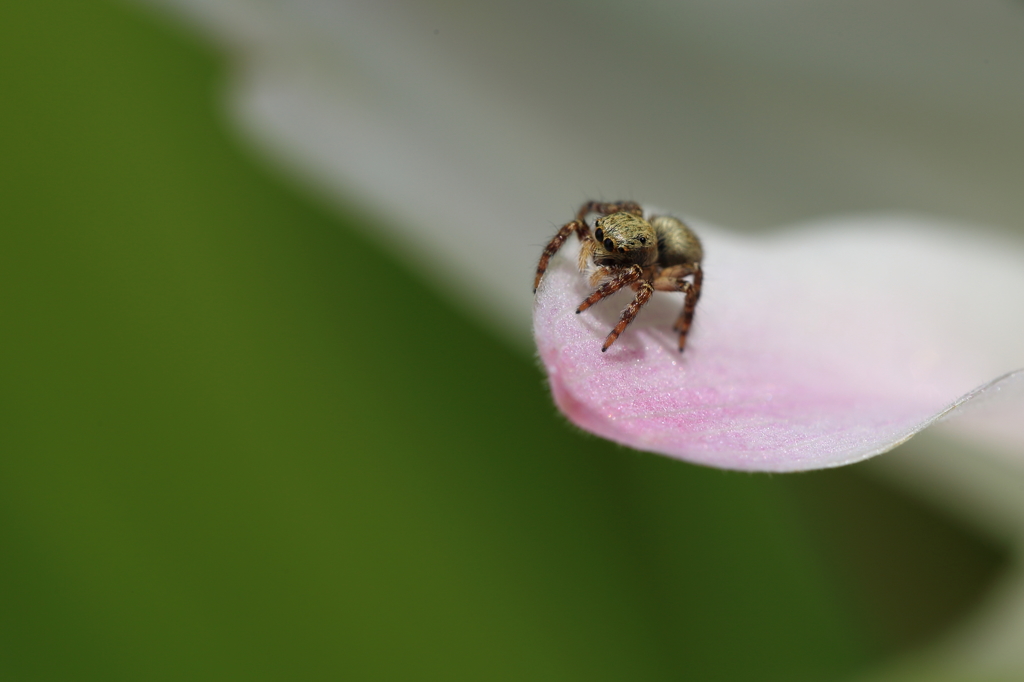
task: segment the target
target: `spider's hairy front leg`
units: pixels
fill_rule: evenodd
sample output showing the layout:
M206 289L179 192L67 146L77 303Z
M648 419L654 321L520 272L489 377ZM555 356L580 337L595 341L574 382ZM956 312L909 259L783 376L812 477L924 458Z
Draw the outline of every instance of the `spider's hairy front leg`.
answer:
M574 230L581 241L592 240L589 229L583 219L578 218L562 226L544 249L537 267L535 280L533 289L535 294L551 258L563 245Z
M649 300L653 294L654 288L651 282L647 280L640 282L636 296L632 302L623 310L619 321L606 338L602 346L602 352L606 352L619 336L634 319L640 310Z
M695 309L701 293L703 273L700 263L672 266L661 271L654 282L654 287L659 290L668 291L681 291L686 294L683 310L673 328L679 332L679 351L683 352L692 323ZM692 283L683 278L693 275Z
M600 286L586 299L580 304L576 311L577 315L601 300L613 294L622 288L635 282L641 278L643 271L639 265L634 264L629 268L614 277Z
M619 212L626 212L641 217L643 216L643 211L638 203L631 201L607 202L589 201L582 205L577 214L577 220L583 221L588 214L592 213L596 213L604 216Z

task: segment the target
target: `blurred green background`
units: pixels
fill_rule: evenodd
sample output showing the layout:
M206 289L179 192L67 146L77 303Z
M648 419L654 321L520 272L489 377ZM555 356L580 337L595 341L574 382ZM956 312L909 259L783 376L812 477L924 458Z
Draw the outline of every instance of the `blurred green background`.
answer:
M929 640L965 613L1000 573L1008 556L934 511L852 468L789 477L718 472L622 449L572 430L555 412L536 364L467 316L375 242L375 226L357 211L341 216L257 158L231 129L219 103L226 60L183 30L135 7L100 1L48 0L0 7L2 245L0 258L0 678L16 680L346 679L361 680L829 680L857 674Z

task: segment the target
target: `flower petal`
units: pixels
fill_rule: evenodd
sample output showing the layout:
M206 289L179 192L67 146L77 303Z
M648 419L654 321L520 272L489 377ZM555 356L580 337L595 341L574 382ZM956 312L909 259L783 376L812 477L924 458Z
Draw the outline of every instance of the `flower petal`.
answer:
M658 293L623 335L603 354L600 346L633 293L624 291L576 316L574 309L591 291L568 253L548 272L538 292L534 313L534 336L558 406L572 422L586 430L628 446L722 468L768 471L790 471L836 466L858 461L893 448L962 402L999 390L1000 377L1024 366L1024 264L1019 251L986 240L936 232L909 218L874 218L808 226L769 240L742 239L709 227L699 228L706 249L704 289L685 354L680 354L671 327L681 307L680 294Z

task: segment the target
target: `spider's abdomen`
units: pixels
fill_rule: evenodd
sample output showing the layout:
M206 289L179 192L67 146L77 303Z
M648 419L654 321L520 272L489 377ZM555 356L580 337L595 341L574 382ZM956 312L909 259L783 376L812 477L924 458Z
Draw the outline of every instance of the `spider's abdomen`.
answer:
M658 254L658 263L664 267L675 265L698 263L702 262L703 250L700 241L694 232L680 220L669 216L655 216L650 219L650 223L657 236Z

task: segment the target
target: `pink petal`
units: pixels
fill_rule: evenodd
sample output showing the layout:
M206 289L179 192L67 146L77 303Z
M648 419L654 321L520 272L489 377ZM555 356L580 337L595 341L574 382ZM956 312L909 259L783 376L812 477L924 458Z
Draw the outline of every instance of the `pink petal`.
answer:
M1024 263L1017 248L927 229L906 218L840 222L792 232L768 241L739 238L707 227L699 228L706 249L704 289L687 349L680 355L671 327L682 306L680 295L659 292L606 354L600 346L633 292L622 292L577 316L574 309L592 290L569 257L559 259L542 283L534 307L534 335L558 407L579 427L624 445L719 468L767 471L792 471L837 466L862 460L895 447L991 382L991 394L1001 385L999 378L1024 366Z

